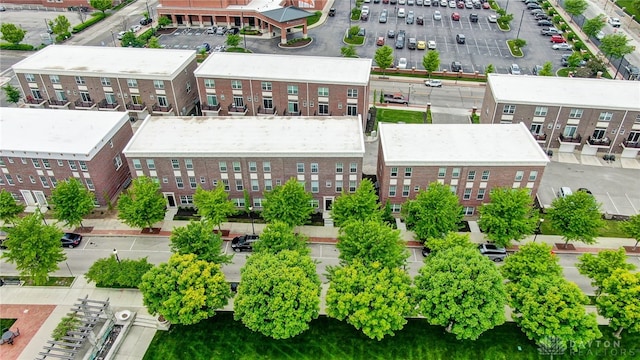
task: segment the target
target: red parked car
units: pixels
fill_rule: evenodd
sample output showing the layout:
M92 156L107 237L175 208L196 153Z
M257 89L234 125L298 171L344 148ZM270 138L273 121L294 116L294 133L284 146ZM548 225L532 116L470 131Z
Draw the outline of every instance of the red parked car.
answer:
M566 40L560 35L552 35L550 39L551 42L554 43L566 43Z
M460 20L460 16L459 13L455 12L451 14L451 19L454 21L458 21Z

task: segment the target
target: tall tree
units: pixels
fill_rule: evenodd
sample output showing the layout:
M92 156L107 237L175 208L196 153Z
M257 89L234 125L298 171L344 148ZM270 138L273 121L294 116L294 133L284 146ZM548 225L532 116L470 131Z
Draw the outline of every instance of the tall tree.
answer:
M542 68L538 73L539 76L553 76L553 66L551 62L549 61L548 61L543 64Z
M223 241L219 234L213 232L213 224L206 220L201 221L190 221L186 226L173 228L170 238L170 245L172 253L183 254L195 254L197 259L220 264L230 264L233 257L232 255L225 255L222 249Z
M124 47L134 47L139 48L144 47L145 44L146 43L136 36L136 34L132 31L126 31L121 40L121 46Z
M617 330L614 334L619 339L623 330L626 329L630 333L640 333L640 272L632 273L623 269L616 269L608 279L604 280L602 287L603 295L597 299L596 304L599 314L604 317L609 319L609 326Z
M495 68L493 64L488 64L490 65L487 65L485 72L487 75L491 73L495 73Z
M80 181L75 178L71 178L59 182L56 187L52 191L51 198L51 202L53 206L53 213L57 220L64 222L67 227L75 227L80 224L83 228L82 221L85 216L91 213L95 206L95 197L94 193L89 191Z
M227 46L232 47L237 47L240 43L241 39L240 35L236 34L229 33L228 32L227 37L225 42Z
M261 252L249 257L246 264L241 271L241 280L237 295L234 301L234 318L241 321L250 329L276 339L285 339L293 337L309 329L309 322L318 317L320 300L320 282L314 261L307 255L302 255L296 251L284 250L276 254Z
M294 250L304 255L309 254L310 250L307 246L307 239L304 235L296 234L294 233L292 228L287 224L276 220L275 222L268 224L260 235L260 239L254 244L253 248L254 252L260 253L265 252L276 254L285 250Z
M539 217L533 207L533 199L529 194L527 189L521 188L515 189L498 187L492 189L490 193L490 202L481 206L479 210L480 214L479 225L487 238L499 245L506 247L510 245L512 241L519 241L523 239L528 235L534 232Z
M380 206L376 192L373 183L367 179L363 179L354 193L343 193L334 200L331 211L331 215L335 225L340 227L349 220L366 220L372 218L381 218Z
M640 214L636 214L620 224L620 229L628 236L636 240L633 250L635 251L640 241Z
M9 250L3 252L2 257L11 263L14 263L21 276L25 276L32 277L35 284L40 285L45 283L49 277L49 273L53 272L59 269L58 263L67 259L61 247L61 238L63 234L59 229L52 225L43 225L42 216L39 212L35 213L27 216L18 221L8 234L6 240L2 243Z
M348 46L343 46L341 49L341 55L344 57L353 58L358 57L357 53L354 46L352 45L346 45Z
M161 44L159 42L158 38L154 36L150 37L148 43L148 48L162 48Z
M458 197L453 193L448 185L432 182L425 191L420 191L414 200L407 201L402 208L402 213L408 226L412 228L418 239L424 242L429 238L440 238L444 236L449 232L459 230L459 224L463 217L462 207L459 203Z
M445 327L445 331L455 334L457 339L468 339L475 340L484 332L505 322L505 313L504 308L506 300L502 277L497 267L487 258L481 255L476 249L462 246L456 246L434 252L425 259L425 264L420 268L419 273L414 279L415 287L414 296L416 300L418 310L427 320L431 324Z
M113 5L112 0L89 0L89 3L91 7L102 12L104 14L107 9L110 9Z
M519 282L525 278L540 277L538 276L558 277L562 277L562 268L557 257L552 251L552 246L542 243L529 243L520 247L520 249L512 255L507 257L504 264L500 269L503 276L511 282Z
M212 263L202 260L198 260L195 254L173 254L166 263L162 263L148 271L142 278L139 288L143 296L143 302L150 314L159 314L172 323L186 325L192 325L215 315L217 309L226 306L231 295L231 291L219 264Z
M340 251L339 257L344 264L351 264L355 259L366 265L375 262L379 262L382 266L391 268L404 266L409 255L405 242L401 239L399 230L395 230L377 219L363 221L357 220L352 220L346 223L341 227L336 246Z
M630 39L623 34L619 33L605 35L601 40L600 49L604 55L610 59L612 58L621 59L625 56L634 52L636 47L629 44ZM617 77L619 66L614 77Z
M1 87L2 88L9 103L17 104L20 100L21 96L21 93L19 89L9 83L8 83Z
M214 189L208 191L203 189L198 185L193 196L193 202L198 211L198 214L203 218L209 220L221 230L221 223L227 220L228 216L234 215L237 211L234 203L228 199L228 194L224 190L224 186L219 186Z
M422 63L425 70L429 73L429 77L431 77L432 73L433 72L439 69L440 61L440 57L438 52L436 51L428 51L423 57Z
M564 3L564 7L566 12L571 15L571 19L572 19L576 16L583 14L586 9L587 9L588 5L588 3L584 0L565 0Z
M591 19L586 20L583 25L582 30L586 34L588 38L592 38L596 36L598 32L602 30L605 25L604 14L599 14L599 15Z
M265 201L264 199L262 217L268 222L281 221L292 227L304 224L310 217L314 210L310 203L313 198L311 194L305 191L304 186L299 183L295 178L291 178L283 186L277 186L271 191L264 193Z
M0 25L0 31L2 34L2 39L12 44L16 45L20 43L24 38L27 30L24 30L11 23L4 23Z
M383 77L386 69L390 67L393 63L393 50L389 45L384 45L376 50L374 57L374 60L378 67L382 70Z
M4 223L13 223L17 220L19 215L23 212L26 207L27 206L17 203L12 194L5 189L0 189L0 219Z
M429 238L426 243L427 247L433 252L445 250L455 247L463 247L468 248L477 249L477 244L471 243L470 238L468 234L461 234L452 232L448 232L444 237L438 238Z
M601 336L595 314L587 313L584 306L588 303L588 299L575 284L557 276L539 276L535 277L526 277L521 281L515 283L511 282L506 285L510 305L513 310L512 317L528 338L540 345L544 345L552 339L564 348L569 348L573 351L578 351L590 342Z
M399 268L388 268L377 262L366 265L358 260L354 260L350 265L334 268L329 275L330 284L326 297L326 311L328 316L340 320L344 320L372 339L382 340L386 335L394 335L396 331L401 330L407 322L405 317L411 315L414 307L411 301L410 292L411 279L405 271Z
M116 259L113 255L109 257L100 259L93 263L85 274L85 278L90 282L92 281L96 283L96 287L119 288L138 288L143 275L154 266L148 262L146 257L134 260L130 259Z
M54 20L49 22L49 25L53 33L57 35L64 35L68 33L71 26L71 24L69 20L63 15L58 15Z
M163 196L160 192L160 186L150 178L142 176L133 180L131 187L124 193L120 197L118 201L118 218L130 226L144 229L146 227L151 228L153 224L164 219L166 208L166 202Z
M600 209L600 205L592 195L582 191L578 191L565 197L559 197L553 200L551 207L547 213L547 217L550 221L552 227L560 232L565 240L565 246L570 241L580 241L586 244L594 244L597 240L598 230L604 224L601 218Z
M596 290L596 296L601 294L604 281L611 277L614 272L621 269L627 271L634 270L636 267L632 264L627 262L627 257L624 247L617 250L602 250L596 255L585 253L578 258L579 262L577 266L579 273L588 277L592 280L591 284Z
M162 29L163 28L172 24L173 23L171 19L165 16L160 16L158 19L158 28Z

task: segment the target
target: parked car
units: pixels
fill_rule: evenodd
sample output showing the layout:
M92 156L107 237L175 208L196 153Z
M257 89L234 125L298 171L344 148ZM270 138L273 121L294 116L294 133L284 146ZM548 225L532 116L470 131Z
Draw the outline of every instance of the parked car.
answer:
M577 191L580 192L584 192L590 195L592 195L592 193L589 189L585 188L578 188Z
M442 7L446 7L448 3L448 1L446 0L440 0L440 6ZM455 5L455 2L454 3Z
M442 87L442 81L440 80L434 79L430 79L425 81L425 85L428 87Z
M417 5L415 6L423 6L423 0L416 0L415 4ZM430 4L430 1L429 2Z
M605 35L606 34L602 31L599 31L595 36L598 40L602 40Z
M203 44L198 46L196 50L197 50L198 54L199 53L203 51L208 52L211 50L210 44L208 43L203 43Z
M613 27L617 28L621 26L621 22L619 18L613 17L608 19L608 23Z
M396 38L395 48L398 49L403 49L405 45L405 40L404 36L402 36L398 35Z
M567 41L561 36L563 35L552 35L550 39L550 42L555 43L564 43Z
M226 50L226 46L224 45L216 45L212 51L213 52L225 52Z
M253 244L259 240L259 236L254 234L246 234L248 235L243 235L235 237L231 242L231 246L233 251L237 252L244 251L252 251Z
M535 16L535 15L540 14L544 14L544 10L542 9L532 9L530 13Z
M456 6L457 4L457 8L462 9L465 7L465 3L464 2L459 0L458 2L457 0Z
M465 44L466 40L466 38L464 34L457 34L456 37L456 42L459 44Z
M216 28L215 26L211 26L211 27L206 28L205 33L208 34L216 34Z
M417 47L417 42L416 38L409 38L408 41L407 47L411 50L415 50Z
M431 250L431 249L425 246L422 249L421 254L422 252L423 257L427 257L430 254Z
M423 40L419 40L417 44L417 49L420 50L425 50L427 45L426 46L426 42Z
M488 21L491 23L496 23L497 21L497 15L493 14L492 14L488 16Z
M551 18L547 15L543 13L535 13L533 17L537 20L551 20Z
M488 2L484 2L482 5L482 8L485 9L490 9L491 7L489 3Z
M379 18L379 23L387 23L388 13L387 9L385 9L380 13Z
M516 64L511 64L510 69L509 67L509 72L514 75L521 75L521 71L518 65Z
M526 8L530 10L537 9L542 9L540 5L536 3L530 3L526 5Z
M406 14L406 12L404 8L399 8L397 13L397 17L400 18L405 18Z
M216 35L225 35L227 31L227 28L223 26L218 26L216 29Z
M554 24L551 21L542 19L544 20L538 20L537 25L540 26L551 26Z
M424 16L422 15L418 15L416 19L417 26L418 25L424 25Z
M227 30L227 34L234 34L234 35L239 33L241 29L233 27Z
M73 233L64 233L61 239L61 245L64 247L74 248L78 246L81 242L83 238L83 236L79 234Z
M554 27L547 27L549 28L545 28L541 29L541 34L547 36L558 35L562 34L562 31Z
M439 21L442 19L441 12L439 10L435 10L437 11L434 11L433 15L433 19L437 21Z
M407 0L407 5L412 6L415 4L415 0Z
M387 35L388 38L395 38L395 31L393 29L389 29L391 30L388 30Z
M474 13L473 13L469 15L469 18L471 22L478 22L478 15Z
M126 33L126 31L120 31L117 35L117 39L120 40L122 40L124 36Z
M436 48L436 44L435 40L429 40L428 42L428 46L427 46L429 50L435 50Z
M379 46L383 46L385 43L385 38L382 36L381 36L377 38L376 45Z
M459 13L455 12L451 14L451 19L454 21L458 21L460 20L460 16Z
M473 8L473 4L471 0L466 0L464 3L464 7L468 9L472 9Z
M414 22L414 13L413 11L409 11L406 17L406 24L413 24Z
M336 13L336 9L334 8L330 8L328 15L328 16L333 17L334 17Z
M555 50L572 50L572 45L565 43L560 43L552 45L552 49Z
M406 58L400 58L398 61L398 69L406 69L408 63Z
M487 243L479 244L478 247L479 250L482 255L487 257L491 260L495 262L501 262L505 259L507 255L507 251L504 247L496 246L498 245Z
M462 66L460 62L458 61L453 61L451 64L451 71L454 72L458 72L462 70Z
M130 30L135 33L142 29L141 25L136 24L136 25L131 26Z
M567 66L569 65L568 60L568 59L573 53L571 54L566 54L562 55L561 60L561 65L566 67ZM582 67L586 65L586 62L583 58L578 65L578 66Z
M543 66L539 65L535 65L532 70L533 75L539 75L539 73L543 68Z
M366 29L361 27L358 32L357 36L362 36L362 37L366 36Z
M482 7L482 3L478 0L473 0L472 3L474 9L481 9Z
M142 18L139 23L141 24L139 25L145 26L151 24L153 20L150 18Z
M449 3L449 7L451 8L455 8L456 6L456 2L454 0L450 0Z

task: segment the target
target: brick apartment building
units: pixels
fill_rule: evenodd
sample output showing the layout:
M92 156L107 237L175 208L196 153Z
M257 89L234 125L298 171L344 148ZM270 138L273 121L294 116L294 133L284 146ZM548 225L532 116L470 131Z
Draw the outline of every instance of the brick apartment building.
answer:
M197 99L197 92L193 73L197 66L195 50L152 49L142 48L77 46L57 45L47 47L12 66L25 96L25 105L35 108L48 108L111 111L126 111L135 119L143 119L148 115L188 115L194 110Z
M292 178L297 178L313 196L313 205L320 213L329 210L333 200L343 192L354 192L362 179L362 166L365 149L360 117L278 117L271 116L234 118L222 117L149 117L141 125L123 152L126 157L134 177L145 176L157 179L169 207L192 206L194 193L197 185L207 190L223 185L231 200L239 207L245 207L244 190L248 192L252 202L250 205L258 209L262 207L263 192L268 191Z
M536 195L540 182L549 159L530 134L524 124L498 124L494 125L456 124L437 125L429 124L395 124L379 123L379 145L377 169L377 177L381 202L385 204L388 199L394 212L398 214L403 203L410 199L414 199L418 192L427 188L430 183L437 182L448 185L458 197L466 215L470 216L475 214L478 206L489 201L489 193L494 187L529 188L532 196Z
M600 79L551 77L517 76L499 74L489 74L481 115L481 123L524 123L538 143L547 151L551 148L563 153L579 151L581 155L590 155L619 154L624 158L637 158L640 150L640 87L637 82Z
M13 194L14 198L28 206L47 206L51 191L58 182L72 177L76 178L95 194L97 205L106 206L110 200L114 204L123 187L127 185L131 178L129 168L121 151L131 138L133 134L128 115L121 112L86 112L75 110L63 110L12 108L3 108L0 120L0 189L5 189Z
M368 111L369 79L372 61L368 59L259 54L223 53L212 54L196 69L195 74L203 115L210 116L230 115L235 116L326 116L333 117L362 115Z

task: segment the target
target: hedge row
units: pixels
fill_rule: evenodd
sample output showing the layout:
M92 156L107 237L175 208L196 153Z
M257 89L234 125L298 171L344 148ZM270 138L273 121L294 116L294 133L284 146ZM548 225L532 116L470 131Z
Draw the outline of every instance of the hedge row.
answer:
M101 12L96 12L92 14L92 18L88 19L84 23L74 26L72 30L72 33L77 33L101 21L106 18L105 14Z

